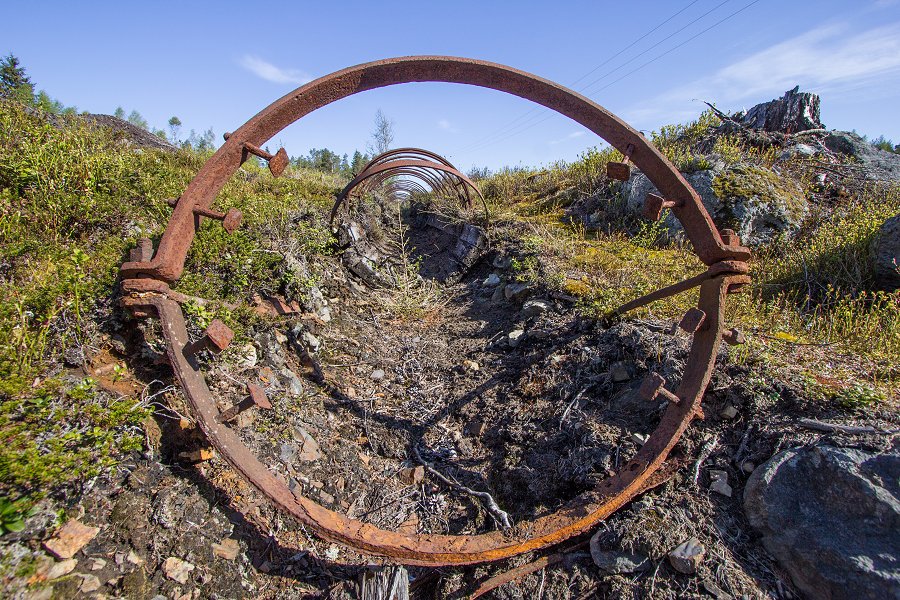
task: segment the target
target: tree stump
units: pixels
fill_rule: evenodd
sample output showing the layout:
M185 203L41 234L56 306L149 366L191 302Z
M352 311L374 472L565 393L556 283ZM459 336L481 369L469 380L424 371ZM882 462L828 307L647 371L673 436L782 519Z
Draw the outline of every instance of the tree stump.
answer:
M409 600L409 576L405 567L401 566L385 565L364 570L359 579L359 592L358 599L363 600Z
M817 94L799 92L799 86L785 93L782 98L759 104L750 109L741 119L741 123L755 129L760 129L771 132L788 133L795 133L812 129L820 129L824 127L820 121L820 100Z

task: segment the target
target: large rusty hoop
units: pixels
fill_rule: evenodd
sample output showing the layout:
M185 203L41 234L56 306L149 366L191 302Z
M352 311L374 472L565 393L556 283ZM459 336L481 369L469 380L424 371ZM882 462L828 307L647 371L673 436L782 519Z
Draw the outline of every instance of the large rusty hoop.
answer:
M352 193L368 191L367 183L374 187L393 177L402 176L409 176L425 182L433 192L449 195L453 192L462 198L470 209L473 203L469 191L473 189L487 209L485 201L479 189L469 178L451 165L429 160L403 158L369 164L338 193L328 221L333 222L341 206Z
M329 223L333 222L341 206L352 195L363 193L381 185L386 181L398 176L408 176L425 182L433 192L445 195L455 195L465 201L467 208L472 208L473 201L469 190L474 190L484 206L486 219L488 214L487 204L478 187L464 174L445 158L433 152L424 149L407 147L389 150L372 158L337 195L329 217Z
M721 236L694 191L677 170L644 137L590 99L532 74L489 62L452 57L426 56L381 60L345 69L308 83L271 104L234 132L196 175L177 204L155 254L144 244L121 269L126 305L140 311L155 310L162 323L170 362L185 392L188 405L209 440L239 473L278 506L324 537L367 553L389 557L405 564L432 565L468 564L496 560L551 545L588 530L646 488L692 420L703 414L699 403L710 378L724 330L723 309L727 293L748 282L745 263L750 254L733 235ZM403 534L378 528L329 510L294 492L260 462L228 426L219 422L219 411L198 365L190 356L197 343L190 343L178 298L166 286L181 275L199 216L207 216L217 193L245 159L283 128L320 107L353 94L389 85L425 81L469 84L507 92L546 106L580 123L621 151L650 178L683 226L699 258L710 267L705 273L660 291L650 300L699 285L700 293L691 349L681 382L673 393L651 376L644 388L669 399L659 424L639 451L618 473L566 504L560 511L515 526L508 530L468 536Z

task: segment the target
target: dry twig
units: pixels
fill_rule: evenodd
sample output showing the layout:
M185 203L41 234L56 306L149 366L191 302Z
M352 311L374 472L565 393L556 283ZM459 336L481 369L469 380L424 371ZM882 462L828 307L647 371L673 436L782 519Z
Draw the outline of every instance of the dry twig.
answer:
M427 471L449 486L468 495L479 499L484 503L485 507L494 520L499 523L502 529L510 529L512 526L508 513L502 510L491 495L486 492L477 491L462 485L452 477L443 474L436 470L432 464L424 460L419 451L417 446L413 444L413 450L416 460L422 464Z
M695 485L698 484L700 469L702 465L709 457L718 445L718 437L714 437L705 443L693 467L693 473L692 480Z
M801 427L828 433L861 434L869 434L892 435L900 433L900 429L884 430L869 426L851 426L836 424L805 418L799 420L798 423Z

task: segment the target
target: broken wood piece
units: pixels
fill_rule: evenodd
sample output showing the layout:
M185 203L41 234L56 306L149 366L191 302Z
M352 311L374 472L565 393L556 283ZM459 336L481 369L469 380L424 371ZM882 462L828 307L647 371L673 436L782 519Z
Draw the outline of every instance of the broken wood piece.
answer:
M863 434L891 435L900 433L900 429L886 430L879 429L871 426L850 426L825 422L813 419L803 418L798 421L799 425L804 428L830 433Z
M385 565L366 569L360 574L358 599L363 600L409 600L409 576L406 568L402 566Z
M505 584L516 580L529 574L559 563L569 558L579 557L586 555L572 553L588 544L589 540L585 540L558 553L537 558L533 561L491 577L483 581L470 597L473 600Z

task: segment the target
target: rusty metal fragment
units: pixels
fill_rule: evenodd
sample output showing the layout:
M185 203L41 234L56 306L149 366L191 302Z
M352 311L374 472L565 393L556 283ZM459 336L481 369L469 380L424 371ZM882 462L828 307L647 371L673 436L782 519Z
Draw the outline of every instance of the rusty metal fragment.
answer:
M746 343L746 338L744 334L735 328L733 328L728 330L723 333L723 340L730 345L741 345Z
M687 311L679 323L679 327L687 333L694 333L703 326L707 315L701 310L695 307L693 307Z
M623 151L624 158L622 162L611 161L607 163L607 175L612 179L623 181L630 179L631 173L631 168L630 164L631 156L634 151L634 144L629 144L624 152Z
M218 319L214 319L205 330L203 336L199 339L185 346L184 351L187 356L193 356L203 350L208 350L213 353L216 354L226 349L231 342L234 336L233 331Z
M638 391L638 396L644 400L651 401L661 395L672 403L677 404L681 402L681 398L664 387L667 381L660 375L656 373L650 373L642 383Z
M206 208L195 206L193 212L196 217L206 217L223 222L223 227L228 233L232 233L238 229L242 221L242 213L239 209L231 208L225 213ZM179 199L168 198L165 202L174 208L178 205ZM199 226L199 220L198 218L195 225Z
M668 208L674 208L681 205L678 201L669 201L656 194L648 193L645 199L643 207L642 214L646 219L657 221L661 219L663 209Z
M275 155L269 153L255 145L245 141L243 146L245 153L257 156L267 161L269 169L273 176L278 177L283 173L289 162L288 156L284 148L280 148ZM224 139L228 140L230 135Z
M726 245L731 246L740 246L740 239L734 230L728 229L723 229L721 233L723 241Z
M249 395L245 398L223 411L219 416L219 422L226 423L236 418L241 413L251 408L256 407L265 410L270 410L272 406L267 397L264 390L260 386L251 383L247 385Z

